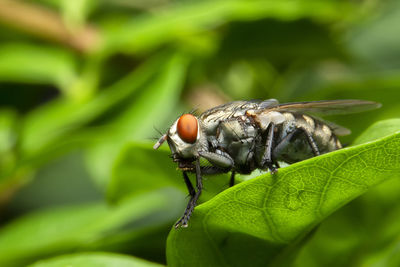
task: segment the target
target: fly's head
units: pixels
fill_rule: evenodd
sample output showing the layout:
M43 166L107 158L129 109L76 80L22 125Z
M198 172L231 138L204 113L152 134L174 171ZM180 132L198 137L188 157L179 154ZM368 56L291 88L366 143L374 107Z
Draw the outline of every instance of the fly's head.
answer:
M172 155L174 161L179 163L179 167L183 169L186 167L183 165L189 165L198 155L198 151L201 150L205 138L201 130L201 125L198 119L194 115L190 114L184 114L177 119L169 129L165 135L164 134L152 148L156 149L161 146L164 141L167 141L171 151Z

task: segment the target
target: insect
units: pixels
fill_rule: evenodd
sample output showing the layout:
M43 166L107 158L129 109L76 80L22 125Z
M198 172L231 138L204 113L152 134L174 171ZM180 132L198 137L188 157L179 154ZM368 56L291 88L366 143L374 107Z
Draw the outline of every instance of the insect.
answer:
M173 160L182 171L183 177L190 195L190 199L183 215L175 225L175 228L188 226L188 222L203 188L201 176L222 173L231 172L230 181L230 186L234 185L235 173L248 174L257 169L268 170L272 173L276 172L279 167L279 162L293 163L342 148L337 136L350 134L349 130L329 122L324 121L310 114L318 114L325 115L350 113L364 111L380 107L379 103L360 100L337 100L300 102L281 104L275 99L261 101L235 101L209 109L197 117L191 114L182 114L152 148L156 149L161 146L166 140L171 150ZM188 173L196 173L196 190L189 179ZM201 157L205 159L211 164L204 167L200 164Z

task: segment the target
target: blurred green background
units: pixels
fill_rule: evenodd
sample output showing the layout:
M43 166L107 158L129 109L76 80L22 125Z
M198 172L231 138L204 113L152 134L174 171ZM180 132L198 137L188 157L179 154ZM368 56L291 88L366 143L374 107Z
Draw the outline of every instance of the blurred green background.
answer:
M400 117L400 2L393 0L326 1L292 0L279 1L237 0L194 1L190 0L42 0L30 1L0 0L0 266L22 266L43 259L72 252L105 251L131 255L165 265L165 241L171 226L184 210L186 193L181 176L168 156L168 147L152 152L151 145L181 113L195 109L201 111L227 101L276 98L281 102L335 99L363 99L381 102L384 106L379 110L362 114L327 118L352 130L352 135L342 138L343 143L348 144L376 120ZM295 266L387 266L391 262L399 263L400 212L399 182L392 181L368 193L337 212L322 224L297 258ZM227 179L207 180L203 201L227 187Z

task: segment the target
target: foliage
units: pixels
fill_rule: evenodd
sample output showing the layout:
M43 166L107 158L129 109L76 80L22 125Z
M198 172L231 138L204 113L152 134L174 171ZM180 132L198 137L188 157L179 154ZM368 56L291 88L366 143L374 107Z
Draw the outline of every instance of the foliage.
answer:
M400 4L396 1L304 1L232 0L204 1L180 0L26 1L0 0L0 266L102 266L155 266L168 264L172 266L234 266L252 262L254 266L278 265L307 266L398 266L400 185L399 132L400 62L400 38L397 31L400 16ZM155 127L163 132L178 115L193 108L200 110L235 99L262 99L277 98L282 102L329 99L363 99L381 102L384 107L372 112L326 118L353 130L352 134L341 139L347 148L283 168L276 174L257 173L236 178L238 185L228 189L228 175L207 177L203 194L187 229L170 229L184 210L187 193L180 174L171 160L167 146L155 152L149 139L159 135Z

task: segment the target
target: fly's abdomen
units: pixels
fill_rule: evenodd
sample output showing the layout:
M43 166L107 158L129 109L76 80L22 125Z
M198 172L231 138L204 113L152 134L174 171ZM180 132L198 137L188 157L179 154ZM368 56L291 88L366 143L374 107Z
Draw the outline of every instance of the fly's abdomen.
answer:
M342 146L340 142L336 136L331 128L326 124L322 122L318 121L316 121L316 127L312 135L317 144L320 149L320 154L326 153L342 148Z
M292 163L300 161L316 156L316 152L312 145L315 145L319 154L327 153L341 148L341 145L333 130L324 122L307 115L286 112L282 114L286 117L286 121L281 126L279 132L279 137L275 140L276 150L274 153L277 160L284 161L288 163Z

